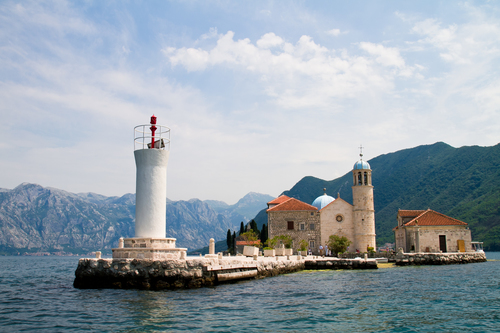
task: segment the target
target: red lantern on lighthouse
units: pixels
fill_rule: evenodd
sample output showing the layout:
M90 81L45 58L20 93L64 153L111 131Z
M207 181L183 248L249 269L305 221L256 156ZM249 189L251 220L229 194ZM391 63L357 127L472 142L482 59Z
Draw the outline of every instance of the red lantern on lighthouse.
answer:
M150 129L152 133L152 140L150 149L155 148L155 132L157 128L156 126L153 126L157 124L156 123L157 117L155 117L154 114L151 118L150 124L152 125L150 128Z

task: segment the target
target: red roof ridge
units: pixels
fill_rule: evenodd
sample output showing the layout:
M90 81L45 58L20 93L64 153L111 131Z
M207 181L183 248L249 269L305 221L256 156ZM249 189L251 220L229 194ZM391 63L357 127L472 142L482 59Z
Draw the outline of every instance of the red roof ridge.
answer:
M430 209L428 209L421 212L421 214L414 218L410 221L404 224L404 226L414 226L419 225L424 226L428 226L435 225L433 226L442 225L468 225L467 223ZM433 218L433 215L437 215L437 218ZM424 219L424 221L418 221Z
M293 198L289 198L289 199L273 207L268 209L267 212L272 211L317 211L318 209L314 206L308 204L297 199Z
M284 202L289 199L291 198L283 194L267 203L268 205L273 204L279 204Z

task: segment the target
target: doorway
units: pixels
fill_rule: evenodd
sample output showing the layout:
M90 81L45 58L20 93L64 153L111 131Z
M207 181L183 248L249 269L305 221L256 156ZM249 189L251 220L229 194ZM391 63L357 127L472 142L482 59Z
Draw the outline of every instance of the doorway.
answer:
M447 252L446 239L446 235L439 235L439 247L441 252L445 253Z

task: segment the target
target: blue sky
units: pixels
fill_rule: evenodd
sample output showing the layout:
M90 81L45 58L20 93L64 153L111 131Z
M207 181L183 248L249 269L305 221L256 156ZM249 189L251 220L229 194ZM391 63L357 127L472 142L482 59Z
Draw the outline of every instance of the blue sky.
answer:
M359 154L359 144L363 145L366 159L402 149L443 141L455 147L467 145L491 146L500 142L500 7L498 2L401 1L57 1L0 1L0 187L13 188L24 181L74 192L94 192L106 195L121 195L135 192L135 167L133 155L133 127L147 122L154 113L159 123L171 128L171 152L168 170L167 196L173 200L196 198L222 200L231 204L250 191L276 196L306 175L332 180L350 171Z

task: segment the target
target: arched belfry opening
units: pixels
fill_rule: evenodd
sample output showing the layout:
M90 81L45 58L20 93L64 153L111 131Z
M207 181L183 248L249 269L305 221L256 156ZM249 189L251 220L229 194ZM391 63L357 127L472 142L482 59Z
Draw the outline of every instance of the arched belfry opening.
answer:
M362 149L363 147L361 145L360 150L360 160L356 162L353 168L353 186L370 186L372 185L371 176L371 172L370 165L365 161L363 159Z

